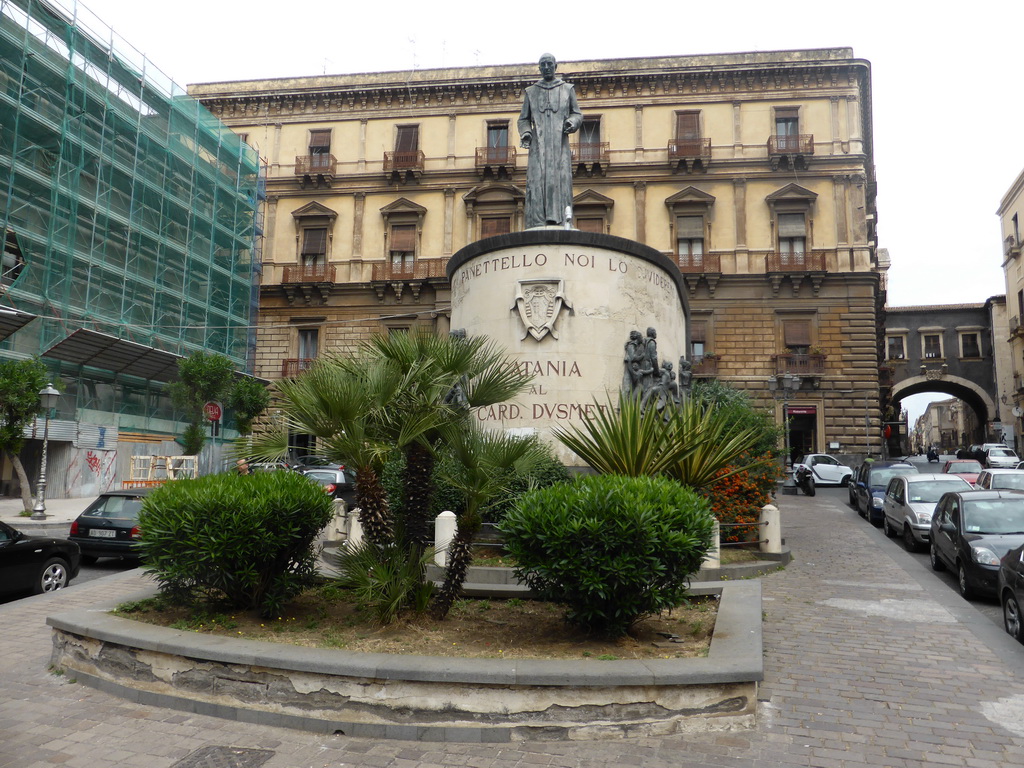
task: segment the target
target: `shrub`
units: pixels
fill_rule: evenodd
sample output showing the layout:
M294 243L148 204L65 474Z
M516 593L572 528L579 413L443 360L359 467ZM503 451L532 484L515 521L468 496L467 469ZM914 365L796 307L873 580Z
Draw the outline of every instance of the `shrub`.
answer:
M359 604L370 611L376 623L382 626L392 623L402 611L409 609L421 614L426 610L433 592L433 582L425 580L424 574L434 555L433 549L419 550L396 544L377 545L366 540L354 549L347 549L340 555L339 566L342 575L337 582L338 586L350 590Z
M145 498L139 519L145 570L155 576L162 593L177 601L225 599L231 607L241 609L258 608L266 617L278 612L283 604L310 583L316 572L315 538L333 516L333 503L320 487L297 473L271 472L242 475L225 474L178 480L156 489Z
M541 598L567 606L567 620L586 629L614 636L622 634L640 619L681 604L687 589L687 578L697 571L712 542L713 521L706 501L691 490L663 477L584 476L571 482L525 493L501 525L507 550L518 562L517 573Z
M762 465L727 475L734 467L726 467L720 474L725 475L700 491L708 498L712 513L721 525L721 542L742 542L759 540L759 528L755 525L759 520L761 508L771 502L771 495L775 488L778 466L770 455L766 455ZM731 526L739 523L739 527Z

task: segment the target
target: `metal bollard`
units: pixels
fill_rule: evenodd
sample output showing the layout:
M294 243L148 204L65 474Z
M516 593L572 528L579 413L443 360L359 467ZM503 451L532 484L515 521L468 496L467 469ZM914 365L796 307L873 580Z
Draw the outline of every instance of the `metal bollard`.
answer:
M767 553L778 554L782 552L782 543L780 513L779 509L773 505L769 504L761 508L760 519L763 530L761 538L760 551Z
M720 523L716 520L713 525L713 532L712 545L706 554L702 562L702 568L711 569L716 569L721 567L721 550Z
M435 533L434 537L435 553L434 560L436 565L446 568L448 548L455 535L456 525L456 515L450 511L444 511L437 516L435 523Z

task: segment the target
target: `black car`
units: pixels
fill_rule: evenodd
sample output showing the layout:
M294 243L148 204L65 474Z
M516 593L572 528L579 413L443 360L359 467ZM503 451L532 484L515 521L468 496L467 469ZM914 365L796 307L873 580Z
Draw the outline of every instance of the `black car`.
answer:
M918 470L914 465L901 461L876 461L863 463L850 481L849 486L852 502L860 515L867 518L871 523L877 526L882 524L884 517L884 499L886 490L891 479L899 475L917 474Z
M334 499L342 499L348 508L354 504L355 498L354 475L347 469L316 468L303 470L301 474L320 484Z
M68 539L77 543L81 549L83 564L93 564L99 557L138 558L137 542L140 537L138 517L147 489L130 490L110 491L101 495L72 522Z
M998 584L999 598L1003 609L1004 627L1008 633L1024 644L1024 615L1021 610L1024 605L1024 545L1008 551L1001 559L998 576Z
M52 591L66 587L79 572L80 562L80 551L78 545L63 539L29 536L0 521L0 594L9 595L25 592L36 594Z
M932 517L929 549L932 568L937 571L949 568L957 574L959 591L963 597L969 599L976 595L996 596L1000 560L1010 550L1024 544L1024 493L1017 491L991 491L974 490L943 494Z

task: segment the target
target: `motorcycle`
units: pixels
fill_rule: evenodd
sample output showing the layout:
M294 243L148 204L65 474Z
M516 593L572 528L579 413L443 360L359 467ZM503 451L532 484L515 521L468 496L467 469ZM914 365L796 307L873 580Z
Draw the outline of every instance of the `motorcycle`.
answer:
M794 483L808 496L815 496L815 484L813 474L810 468L805 465L798 465L794 473Z
M927 459L929 463L934 461L935 462L939 462L939 456L934 448L929 448L927 452Z

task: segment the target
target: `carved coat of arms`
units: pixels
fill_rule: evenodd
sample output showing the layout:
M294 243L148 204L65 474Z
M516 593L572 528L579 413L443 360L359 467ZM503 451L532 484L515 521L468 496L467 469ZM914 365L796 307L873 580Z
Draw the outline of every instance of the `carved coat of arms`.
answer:
M515 302L510 309L517 310L525 328L523 339L529 334L539 341L548 333L557 340L555 324L563 307L572 310L571 306L565 298L563 292L563 279L535 279L533 280L521 280L517 282Z

